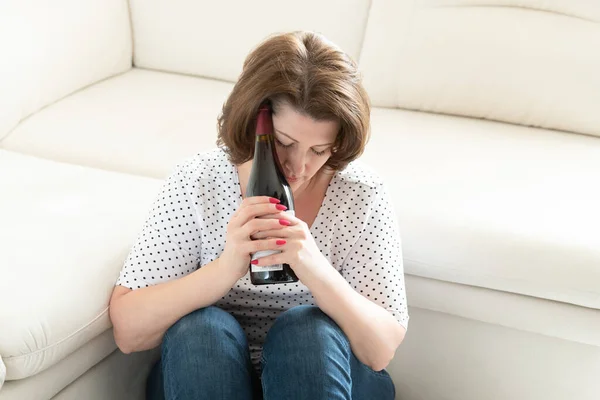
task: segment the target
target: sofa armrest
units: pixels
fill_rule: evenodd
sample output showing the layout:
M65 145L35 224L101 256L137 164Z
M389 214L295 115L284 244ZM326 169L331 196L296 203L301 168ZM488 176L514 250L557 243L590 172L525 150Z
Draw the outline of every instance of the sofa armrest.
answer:
M1 389L5 380L6 374L6 368L2 360L2 358L0 355L0 389Z

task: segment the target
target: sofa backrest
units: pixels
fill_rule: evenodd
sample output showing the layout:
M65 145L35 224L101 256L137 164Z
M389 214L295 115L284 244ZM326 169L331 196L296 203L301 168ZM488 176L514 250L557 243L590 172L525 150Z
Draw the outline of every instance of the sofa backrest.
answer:
M260 3L236 1L156 0L130 0L134 37L134 62L135 66L235 81L240 72L244 58L252 48L271 33L299 29L319 31L338 44L359 62L371 100L375 106L401 108L474 117L600 136L600 2L587 0L354 0L265 1Z
M375 105L483 118L530 126L535 126L600 136L600 1L589 0L373 0L360 61L368 91Z
M132 43L127 0L55 0L50 2L45 0L0 0L0 140L6 136L20 121L47 105L84 87L132 68Z
M272 33L302 29L320 32L339 45L359 62L373 105L460 115L600 136L600 2L587 0L308 0L300 3L292 0L267 0L258 4L244 1L156 0L57 0L51 3L41 0L3 0L0 6L0 141L23 119L47 105L82 88L130 69L133 62L139 67L213 78L233 82L239 76L244 58L253 47Z
M134 66L139 67L187 74L235 82L240 74L245 57L257 45L271 34L296 30L310 30L322 33L329 39L336 43L358 61L370 4L368 0L272 0L257 2L233 0L208 1L188 0L130 0L134 46Z

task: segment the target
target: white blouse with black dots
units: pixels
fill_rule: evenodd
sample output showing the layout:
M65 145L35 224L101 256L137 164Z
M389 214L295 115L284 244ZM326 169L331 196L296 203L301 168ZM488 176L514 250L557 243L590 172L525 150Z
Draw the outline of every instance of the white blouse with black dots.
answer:
M224 249L227 225L231 216L240 206L242 198L237 168L231 163L222 149L217 148L196 155L177 166L165 182L132 249L129 254L116 283L133 290L180 278L217 259ZM324 201L310 230L321 252L354 289L393 314L397 321L406 328L409 320L405 291L402 256L398 226L390 197L381 179L369 168L359 161L353 161L343 170L336 173L329 184ZM246 274L216 305L235 316L247 334L252 360L255 365L259 362L262 345L268 329L280 313L296 305L314 305L314 300L309 290L301 283L254 286Z

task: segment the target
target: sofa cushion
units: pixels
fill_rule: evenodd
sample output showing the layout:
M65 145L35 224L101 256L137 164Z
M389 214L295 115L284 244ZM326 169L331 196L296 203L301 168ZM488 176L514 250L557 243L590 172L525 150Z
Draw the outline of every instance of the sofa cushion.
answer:
M112 329L108 329L48 368L32 376L22 379L7 381L1 393L1 400L40 399L51 399L64 388L73 382L79 377L114 352L116 348Z
M540 1L536 0L496 0L492 2L473 0L438 0L420 1L399 0L372 2L360 63L365 77L365 83L375 105L485 118L529 126L535 126L600 136L600 78L600 23L600 2L585 0Z
M234 0L223 0L210 2L157 0L150 2L143 0L130 0L134 47L134 66L213 78L234 82L240 74L245 57L258 43L273 33L295 30L311 30L320 32L339 45L354 58L358 59L371 2L366 0L306 0L301 3L293 0L268 1L259 3Z
M201 150L215 147L217 121L222 105L234 85L228 83L161 72L133 69L125 74L109 79L78 92L40 111L19 125L0 145L8 149L60 161L141 175L163 178L175 164Z
M16 0L1 0L0 8L0 140L10 132L20 121L42 108L84 87L132 68L132 41L127 0L89 0L85 1L57 0L50 2L43 0L20 1Z
M0 244L2 248L0 255L0 323L2 329L0 337L0 354L7 368L7 379L21 379L35 374L49 367L111 327L106 307L116 279L133 241L161 184L159 180L65 164L0 150L0 222Z
M120 351L116 350L100 361L88 356L90 348L86 345L51 368L37 375L21 380L7 382L2 393L2 400L46 399L59 400L139 400L145 399L145 385L149 372L155 361L160 355L160 347L147 351L124 354ZM96 339L102 339L102 335Z
M399 217L402 236L406 273L441 280L495 289L600 309L600 210L600 138L464 118L388 109L374 109L372 119L372 138L363 157L364 161L375 167L389 183Z

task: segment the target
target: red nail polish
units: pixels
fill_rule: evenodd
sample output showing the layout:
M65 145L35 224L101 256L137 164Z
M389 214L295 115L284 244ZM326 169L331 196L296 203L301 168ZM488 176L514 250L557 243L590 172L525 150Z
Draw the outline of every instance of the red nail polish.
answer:
M275 204L281 203L279 202L281 201L275 198L269 198L270 203Z
M288 220L280 219L279 221L281 225L288 226L290 225L290 222Z
M276 207L279 210L283 211L287 210L287 207L286 206L281 204L277 204Z
M277 240L276 243L278 245L282 245L286 244L286 241L284 240Z
M258 260L255 260L251 261L251 264L256 265L258 264Z

